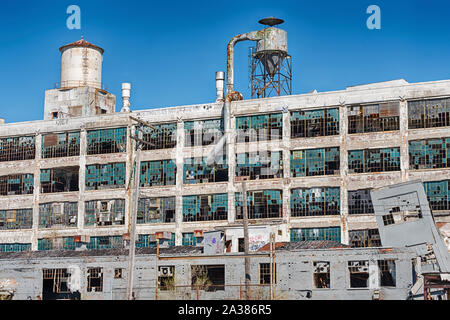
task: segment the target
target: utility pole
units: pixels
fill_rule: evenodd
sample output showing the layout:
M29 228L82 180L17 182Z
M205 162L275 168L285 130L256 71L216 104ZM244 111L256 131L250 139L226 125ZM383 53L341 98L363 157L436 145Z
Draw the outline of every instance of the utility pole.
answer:
M243 221L244 241L245 263L245 299L249 301L249 290L251 277L250 274L250 268L249 245L248 222L247 198L247 193L246 182L244 179L242 182L242 188L243 210Z
M150 145L154 145L142 139L143 137L143 129L144 125L156 129L153 125L136 118L130 115L130 119L139 123L138 132L138 137L135 136L133 132L130 133L131 138L135 140L135 144L133 144L132 154L136 150L135 158L133 160L133 171L134 176L133 183L133 188L132 203L130 207L130 234L129 257L128 283L127 290L127 300L133 300L133 289L134 267L135 257L136 235L136 225L139 196L139 184L141 161L141 152L143 144ZM131 131L133 127L131 126Z

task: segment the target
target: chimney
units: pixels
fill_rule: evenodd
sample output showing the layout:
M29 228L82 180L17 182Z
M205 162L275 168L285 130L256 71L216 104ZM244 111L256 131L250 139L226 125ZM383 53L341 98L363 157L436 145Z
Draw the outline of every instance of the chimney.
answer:
M120 112L130 112L130 98L131 84L129 83L122 83L122 108Z
M223 102L224 100L224 83L225 75L223 71L220 71L216 72L216 102Z

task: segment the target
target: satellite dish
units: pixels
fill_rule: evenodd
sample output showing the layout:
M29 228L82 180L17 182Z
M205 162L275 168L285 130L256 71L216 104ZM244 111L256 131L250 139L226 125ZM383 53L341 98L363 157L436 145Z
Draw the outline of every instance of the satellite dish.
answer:
M284 23L284 20L273 17L270 17L262 19L258 22L261 24L271 26L271 27L277 25Z

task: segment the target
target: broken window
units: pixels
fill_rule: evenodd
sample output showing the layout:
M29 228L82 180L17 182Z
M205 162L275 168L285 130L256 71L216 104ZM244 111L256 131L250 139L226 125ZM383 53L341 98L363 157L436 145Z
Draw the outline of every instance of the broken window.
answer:
M259 266L259 284L271 284L271 279L272 276L270 268L271 263L260 263ZM276 265L275 263L274 270L272 270L273 274L274 283L276 283Z
M182 245L185 246L195 246L198 244L196 243L200 243L204 240L203 239L202 237L196 237L194 233L192 232L188 232L190 233L183 233L182 236Z
M86 166L86 190L98 190L114 188L123 188L125 184L126 174L126 167L125 163L110 163L108 164L97 164Z
M43 286L42 288L43 300L48 300L67 299L71 297L71 292L69 287L69 283L71 274L65 269L43 269Z
M66 133L52 134L47 134L42 136L42 159L53 158L66 157L79 156L80 152L80 132L64 132Z
M395 260L378 260L378 264L380 281L380 286L383 287L395 287L396 285L396 269Z
M348 208L349 214L373 214L374 212L373 204L371 198L370 189L359 189L361 190L348 191Z
M143 128L143 140L150 143L152 145L144 144L142 150L151 150L172 148L176 147L177 139L177 123L169 123L167 124L153 124L153 128L145 126ZM138 132L136 130L136 137Z
M66 192L79 191L79 167L66 167L64 168L42 169L40 176L41 189L41 193L51 193Z
M349 242L352 248L367 247L382 247L381 240L378 229L365 229L363 230L350 230L349 233Z
M412 170L425 169L450 168L450 138L437 138L439 139L418 140L409 142L409 149L410 169Z
M341 234L340 227L325 227L321 228L308 228L294 229L290 229L290 242L309 241L322 241L327 240L332 241L341 242Z
M313 269L314 275L313 273L314 288L330 288L330 262L326 262L320 261L322 262L313 262Z
M158 288L163 291L172 290L174 289L175 281L175 267L173 266L158 266Z
M218 142L223 135L224 127L223 123L223 119L214 119L212 120L202 120L190 121L184 122L185 140L185 147L202 146L210 145Z
M426 192L429 204L430 204L431 210L436 211L450 210L450 180L442 180L444 181L424 182L425 193Z
M78 246L76 240L75 242L75 237L60 237L58 238L48 238L38 239L38 250L41 251L62 250L75 250Z
M123 268L115 268L114 271L114 279L122 279L123 277Z
M350 106L348 109L348 134L359 133L387 131L399 130L399 101L395 102L389 102L385 103L360 106L362 105Z
M31 251L31 244L11 243L13 244L0 243L0 252L16 252Z
M27 229L31 229L32 227L33 209L16 209L12 210L0 210L0 230L12 230Z
M365 260L363 261L348 261L348 267L350 275L350 288L364 288L368 287L369 273L369 261Z
M67 202L65 203L48 203L39 205L39 228L69 227L77 227L78 203L76 202L71 203Z
M271 140L277 140L282 139L282 134L283 120L282 113L275 113L277 114L256 115L252 116L236 117L237 143L244 142L266 141Z
M85 202L85 221L84 219L85 226L106 226L125 225L125 200L121 199L115 199L113 200L101 200L91 201Z
M87 292L102 292L103 290L103 275L102 268L89 268L87 272Z
M295 111L291 113L291 138L309 137L324 136L339 135L339 108L330 108L328 109L322 109L299 111Z
M225 265L192 265L191 268L191 279L192 289L194 290L197 288L210 292L219 291L225 290Z
M416 192L412 192L403 194L391 199L387 199L383 200L381 205L385 213L382 217L384 225L400 224L401 223L415 221L422 218L422 213L418 196Z
M348 157L349 173L364 173L377 172L400 171L400 148L396 147L396 148L369 149L359 150L353 150L348 152Z
M141 162L140 183L140 187L147 187L169 185L176 185L176 174L177 168L175 160L158 160L156 161L147 161Z
M228 194L199 195L187 196L183 196L183 222L200 221L227 220L228 206Z
M13 174L15 175L1 176L0 179L0 195L20 195L33 194L34 188L34 174Z
M105 129L87 131L87 155L104 154L126 152L127 138L127 128L123 128Z
M240 181L244 179L255 180L262 179L283 178L283 159L281 150L273 152L269 151L258 151L256 152L244 153L236 155L236 181Z
M116 249L123 248L123 241L122 236L99 236L97 237L90 237L89 242L86 246L88 250L93 250L112 249Z
M307 188L291 189L291 216L295 217L302 216L338 215L340 214L340 187L319 187L317 188Z
M216 162L211 166L206 165L206 157L188 158L184 159L183 174L184 179L183 183L186 184L209 183L214 182L221 182L228 181L228 165L224 154L223 157Z
M143 198L139 199L137 217L137 224L162 223L171 223L175 222L175 197L163 197L161 198Z
M0 162L35 159L35 137L31 137L18 137L0 138Z
M294 177L314 176L325 175L336 175L340 174L340 151L338 146L333 148L326 148L291 151L291 176Z
M247 211L249 219L276 218L282 217L282 206L283 208L282 191L280 190L262 190L258 191L247 191ZM242 193L236 193L235 196L236 215L236 219L243 219L243 206Z
M412 101L408 101L408 111L409 129L424 128L441 127L446 126L450 126L450 98L445 98L443 99L435 99Z
M158 239L156 238L156 234L140 234L138 235L138 239L136 242L136 247L140 248L151 247L155 247L157 246L157 242L158 240L160 245L161 245L165 243L169 246L175 246L175 233L170 233L170 239Z

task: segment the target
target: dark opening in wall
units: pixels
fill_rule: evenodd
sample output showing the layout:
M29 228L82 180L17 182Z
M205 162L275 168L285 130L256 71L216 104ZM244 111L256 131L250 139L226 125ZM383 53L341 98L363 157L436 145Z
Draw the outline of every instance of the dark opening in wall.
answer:
M176 197L163 197L161 198L143 198L139 199L138 209L137 216L137 224L162 223L171 223L175 222L175 205Z
M39 205L39 228L69 227L77 227L78 203L76 202L71 203L67 202L65 203L48 203Z
M87 132L87 155L104 154L126 152L127 140L127 128L116 128L112 129L108 129L92 130Z
M116 188L121 188L125 186L126 172L126 168L125 163L110 163L108 164L97 164L86 166L86 190L98 190Z
M15 175L1 176L0 179L0 195L6 196L9 195L20 195L33 194L34 188L34 174L13 174Z
M80 132L64 132L66 133L52 134L47 134L42 136L42 159L52 158L67 157L78 156L80 153Z
M256 115L252 116L236 117L236 129L237 133L236 140L237 143L244 142L265 141L282 139L282 130L283 126L282 115L281 113L274 113L276 114Z
M163 291L172 290L174 289L175 281L175 267L173 266L159 266L158 269L158 288Z
M352 106L348 108L348 133L351 134L356 133L375 132L399 130L399 101L394 102L389 102L385 103L360 106L362 105Z
M350 275L350 288L364 288L368 287L369 271L369 261L365 260L363 261L349 261L348 263L348 267Z
M80 300L81 296L80 292L76 292L72 293L69 288L68 284L71 275L67 269L43 269L43 275L42 298L44 300Z
M65 168L42 169L41 172L40 183L41 181L41 193L49 193L66 192L79 191L79 167L63 167Z
M379 172L400 171L400 147L393 147L395 148L372 149L356 150L352 150L348 152L348 165L349 173L364 173Z
M382 247L381 240L378 229L365 229L363 230L350 230L349 233L350 244L352 248L363 247Z
M104 226L125 225L125 199L114 199L112 200L98 200L85 202L85 226Z
M330 262L326 262L320 261L322 262L313 262L314 282L314 287L317 288L330 288Z
M335 147L331 148L326 148L314 149L291 151L291 176L294 177L315 176L324 175L336 175L340 174L340 152L339 147Z
M166 124L153 124L154 128L143 126L143 140L151 143L151 145L143 144L143 150L148 150L165 149L172 148L176 147L177 141L177 123L170 123ZM137 137L138 132L136 132Z
M295 111L291 113L291 138L324 136L339 135L339 108L330 108L328 109Z
M228 208L228 194L213 194L211 195L203 195L183 196L183 221L187 222L194 221L204 221L223 220L227 220Z
M420 140L410 141L409 144L409 149L410 169L413 170L424 169L450 168L450 138L439 138L437 139Z
M194 291L197 287L201 290L212 292L217 291L221 291L225 290L225 265L192 265L191 268L191 280L192 288Z
M251 219L276 218L282 217L282 206L283 208L282 191L280 190L259 190L257 191L247 191L247 202L248 218ZM236 219L243 219L243 202L241 193L236 193L235 196L236 215Z
M35 159L35 137L26 137L20 137L0 138L0 162L12 161L25 160Z
M271 284L271 276L270 263L260 263L259 266L259 284ZM278 282L277 281L276 272L276 263L274 267L274 270L272 270L274 277L274 283Z
M177 169L175 160L158 160L156 161L147 161L141 162L140 183L140 187L147 187L169 185L176 185L176 173Z
M422 128L428 128L437 127L450 126L450 98L445 98L443 99L435 99L412 101L408 101L408 117L409 129Z
M291 190L291 214L293 217L302 216L340 215L340 187L318 187L316 188L300 188Z
M253 152L238 154L236 156L236 181L240 181L244 179L256 180L261 179L283 178L283 159L281 151L259 151L257 152Z
M223 123L223 119L214 119L210 120L202 120L190 121L184 122L185 140L185 147L204 146L217 143L223 135L224 127Z
M11 230L28 229L32 228L33 209L14 209L12 210L0 210L0 230Z
M89 268L87 272L88 276L87 277L87 292L102 292L103 290L103 272L102 268Z
M371 200L370 189L362 189L360 190L348 191L348 206L349 214L373 214L374 210L373 205Z
M224 154L222 158L213 165L209 167L206 163L206 157L188 158L184 159L184 175L183 173L184 179L183 183L186 184L209 183L214 182L223 182L228 181L228 165Z
M378 260L380 286L383 287L395 287L396 285L396 267L395 260Z

